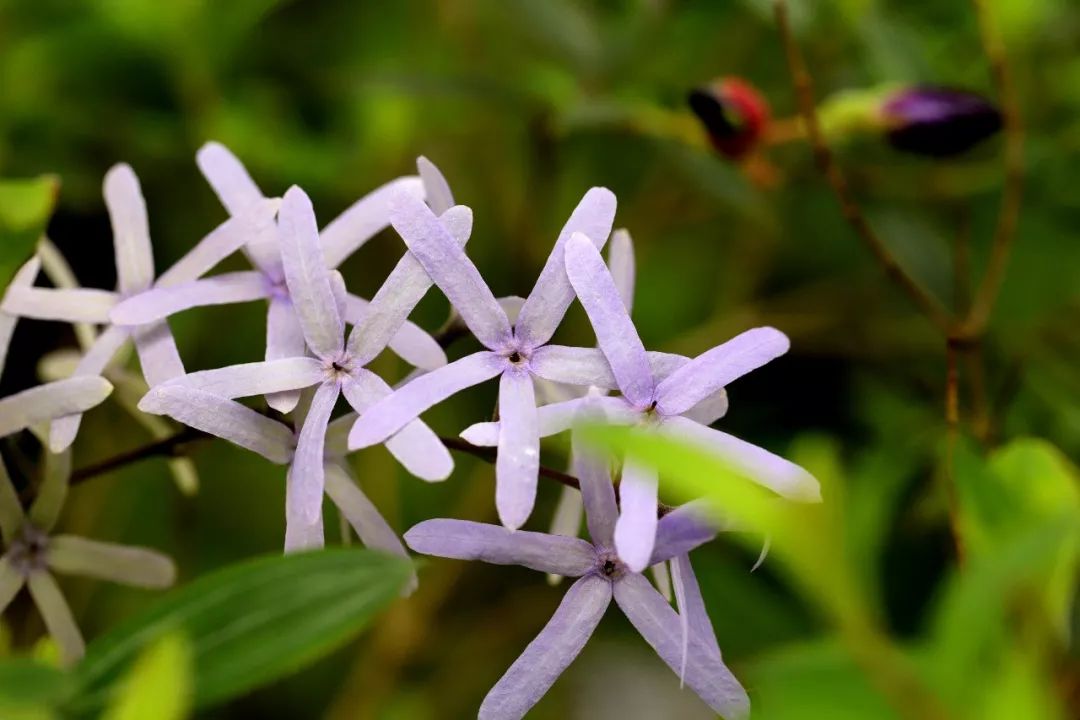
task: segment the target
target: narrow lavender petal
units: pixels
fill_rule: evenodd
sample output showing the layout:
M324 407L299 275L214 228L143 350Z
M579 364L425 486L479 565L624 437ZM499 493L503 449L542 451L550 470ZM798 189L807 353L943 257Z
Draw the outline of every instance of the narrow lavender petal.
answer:
M297 315L290 299L286 296L275 296L270 299L267 315L265 360L269 361L303 357L307 354L307 345ZM284 414L292 411L296 407L301 393L297 390L272 393L266 394L266 401L271 408Z
M102 378L80 376L41 385L4 398L0 400L0 437L7 436L36 424L51 421L62 416L86 411L102 402L112 390L112 385Z
M691 565L687 554L681 554L672 560L673 573L677 586L681 587L679 612L686 617L689 631L692 636L698 638L715 657L718 662L722 657L713 626L707 612L697 579Z
M37 490L37 494L26 515L36 528L47 533L51 531L58 520L67 495L72 466L72 454L70 449L60 453L46 452L43 464L42 480Z
M628 314L632 313L636 274L634 250L632 240L628 231L623 229L613 231L608 249L608 266L614 282Z
M314 518L302 512L300 508L292 502L296 477L296 469L294 465L290 465L286 474L286 524L284 544L284 550L285 554L322 548L325 544L321 500Z
M300 188L293 186L285 194L279 216L279 235L282 260L289 291L308 345L316 355L325 358L338 357L344 348L344 322L338 311L330 278L320 243L314 212L310 199Z
M24 513L20 501L1 457L0 458L0 538L6 548L24 521Z
M320 237L328 268L336 268L377 234L389 226L389 201L397 192L405 192L422 199L424 190L421 179L415 176L404 176L391 181L366 194L347 208L321 230Z
M151 390L138 405L143 412L158 415L166 415L185 425L221 438L241 447L255 452L274 463L285 464L291 460L295 441L292 431L286 426L234 401L200 390L180 385L166 384Z
M698 356L663 380L656 388L657 409L664 414L677 415L687 411L734 380L785 353L791 345L784 333L770 327L760 327L749 330L722 344Z
M545 405L537 408L537 414L539 437L548 437L565 431L571 428L577 419L578 415L586 400L585 398L577 398L567 401ZM501 422L484 422L474 424L460 434L462 438L471 444L481 447L493 447L498 445Z
M489 349L501 349L511 341L512 333L509 320L478 271L448 230L424 203L410 195L398 194L392 203L391 220L395 229L404 240L411 253L422 265L431 279L439 286L477 339Z
M546 345L535 350L529 358L529 367L533 374L540 378L550 381L585 387L613 388L615 384L615 377L604 353L594 348L583 348L554 345Z
M346 309L348 293L344 277L338 270L331 270L329 273L331 284L331 288L338 312L344 323L346 320Z
M416 163L421 180L424 197L428 205L436 215L440 215L454 205L454 200L452 192L447 181L437 166L425 157L419 156Z
M366 307L353 307L355 312L350 318L354 328L348 339L348 349L357 364L366 365L399 335L409 315L431 287L432 281L425 269L412 253L407 252L401 258ZM473 217L470 209L462 205L448 209L438 220L457 244L464 248L471 234ZM445 365L445 355L439 347L440 354Z
M47 237L42 236L38 241L35 257L39 260L41 268L54 287L60 289L79 289L80 285L70 265L56 246ZM73 327L78 345L84 351L92 345L97 335L97 328L92 323L75 323ZM27 285L33 285L32 278Z
M395 391L392 395L377 402L359 417L349 436L349 447L354 450L382 443L426 410L460 391L478 384L499 374L506 364L504 359L490 352L482 351L465 357L424 375L419 376Z
M553 517L550 529L551 534L573 537L579 536L584 513L584 506L582 496L579 490L568 486L562 486L560 496ZM573 471L573 463L570 470Z
M562 320L574 297L574 290L567 278L564 250L573 234L583 234L596 249L602 248L607 241L613 223L616 207L616 197L606 188L594 187L587 191L563 228L533 288L521 309L515 328L516 337L529 347L536 347L546 344L551 338Z
M677 614L643 576L631 574L622 576L614 585L615 601L642 636L677 675L682 667L682 639L681 622ZM714 710L728 720L739 720L749 717L750 702L745 690L718 657L714 656L707 641L693 635L689 639L685 677L685 683Z
M446 364L447 360L445 352L435 339L421 328L410 321L405 320L394 335L388 340L388 347L403 360L416 367L426 370L432 370ZM364 320L370 303L364 298L349 294L346 299L346 311L344 316L347 323L355 326ZM367 364L366 355L371 352L377 343L372 341L360 355L353 354L354 362L362 365ZM354 336L350 334L350 344Z
M182 311L197 307L247 302L266 298L270 290L262 274L255 271L242 271L224 274L165 287L158 286L127 298L115 306L107 316L111 322L121 325L139 325L160 320Z
M13 565L10 561L7 556L0 557L0 614L4 611L14 598L25 583L25 579L22 574Z
M300 519L313 521L319 516L324 488L324 456L325 436L330 417L339 395L338 385L327 382L320 385L316 391L299 436L292 467L292 482L288 495L288 504Z
M11 286L5 295L0 310L7 315L62 322L103 324L108 322L110 312L117 303L119 296L115 293L108 291L82 288L72 289L54 289L25 286Z
M155 287L172 287L193 281L201 277L254 238L270 233L277 237L274 217L280 205L280 201L275 199L261 199L240 215L230 217L203 238L171 267L157 278Z
M116 327L110 327L98 337L77 364L73 376L95 376L102 373L129 337L128 329ZM50 428L49 446L52 452L60 452L71 445L76 436L81 423L81 414L75 413L56 418Z
M64 598L54 578L46 571L32 573L27 580L28 589L43 619L48 632L56 642L59 649L62 666L71 666L81 658L85 652L85 643L73 617L70 607Z
M144 377L149 385L153 387L183 375L185 370L173 336L167 322L163 320L152 324L140 326L131 331Z
M420 420L413 420L386 441L386 447L412 475L428 481L441 481L449 477L454 465L449 452L433 431ZM374 403L392 394L393 389L375 374L365 370L360 370L342 384L343 393L351 406L359 413L363 413Z
M708 396L683 414L683 416L703 425L710 425L726 415L728 408L728 398L725 388L721 389Z
M176 567L170 558L162 554L148 549L95 541L71 535L58 535L50 539L47 560L49 567L57 573L92 577L138 587L163 588L173 584L176 577Z
M638 406L651 404L654 388L652 371L643 345L620 297L612 279L598 251L587 237L575 234L566 245L566 267L569 278L591 322L600 347L609 362L620 389L629 401Z
M709 517L703 509L691 503L677 508L660 519L657 525L656 538L650 564L662 562L687 553L697 547L712 540L722 528L718 522Z
M699 424L686 418L674 417L663 420L662 432L675 434L682 441L695 443L712 452L754 481L789 499L807 502L817 502L821 500L819 483L811 474L793 463L764 449L717 430Z
M585 515L590 535L594 543L599 546L610 548L615 540L618 518L618 510L611 475L606 463L582 446L575 432L572 436L572 447L573 469L579 479L581 494L585 510Z
M641 572L649 565L657 530L657 475L655 471L628 460L624 464L620 486L620 515L616 524L614 534L615 546L620 557L633 572Z
M501 521L506 528L517 529L528 519L535 502L539 468L539 427L532 378L523 370L509 369L501 375L499 393L500 430L496 463L496 506Z
M196 389L230 399L305 388L321 382L326 376L322 363L312 358L296 357L280 360L239 364L218 369L194 372L178 378L172 383L185 387Z
M476 560L499 565L519 565L535 570L571 577L578 577L590 571L596 564L596 553L592 545L582 539L521 530L514 531L497 525L452 519L434 519L419 523L404 534L405 543L415 552L441 557L465 560Z
M478 716L479 720L514 720L523 717L538 702L581 651L595 630L611 601L612 587L608 580L595 576L587 576L576 581L569 589L550 621L488 693L481 706Z
M113 229L113 239L119 290L125 294L149 288L154 279L154 266L146 207L138 180L132 168L124 163L112 167L107 173L104 180L104 196Z
M3 302L0 303L0 376L2 376L11 341L18 318L14 315L3 311ZM22 265L13 277L8 287L7 294L14 288L20 288L31 287L35 281L42 262L35 256ZM0 302L6 299L0 298Z

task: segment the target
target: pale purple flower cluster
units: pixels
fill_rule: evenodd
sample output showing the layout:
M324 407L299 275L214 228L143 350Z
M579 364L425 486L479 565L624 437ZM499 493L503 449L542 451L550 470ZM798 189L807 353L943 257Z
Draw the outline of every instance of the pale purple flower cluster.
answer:
M349 452L382 443L408 472L426 481L445 480L454 466L446 446L418 416L458 392L498 377L498 421L471 425L461 436L474 445L497 447L495 504L503 527L453 520L429 520L409 530L404 539L418 553L528 566L555 576L578 578L546 628L492 690L480 711L481 717L520 718L582 649L612 598L665 661L714 709L731 718L748 713L747 695L724 665L686 554L718 531L689 505L659 518L656 470L629 460L622 462L618 502L607 463L590 456L575 442L571 464L582 490L565 490L554 532L549 535L519 530L533 511L540 467L540 438L572 429L586 413L607 421L647 426L700 444L781 496L807 501L819 500L817 482L800 467L710 426L727 412L726 384L786 352L788 339L774 328L755 328L692 359L645 350L631 319L635 259L628 233L612 230L617 202L608 189L591 188L570 215L527 298L496 298L464 251L472 229L471 209L455 204L448 184L434 164L420 157L417 176L396 179L362 198L320 231L309 196L294 185L280 199L266 198L238 160L222 146L211 142L197 154L198 165L231 216L155 280L145 205L135 175L127 166L116 166L105 178L105 196L112 219L119 286L115 293L74 287L34 288L37 259L22 269L0 305L0 341L18 315L107 327L100 335L88 334L88 348L69 377L0 401L0 435L51 420L50 449L63 452L75 438L82 412L103 400L112 387L102 376L122 345L132 338L149 388L137 407L220 437L287 467L285 549L290 551L323 545L322 496L328 495L367 546L406 555L400 539L359 488L345 458ZM169 329L168 317L192 307L265 300L268 306L263 361L186 373ZM370 301L351 294L336 267L388 225L406 242L404 254ZM434 283L484 349L449 363L439 342L407 318ZM583 305L595 332L598 348L569 347L551 342L574 298ZM387 347L417 369L395 389L367 367ZM678 611L640 575L649 566L665 571L670 564ZM207 275L218 263L237 250L246 254L253 270ZM236 402L256 395L292 422ZM578 539L583 508L593 543ZM610 270L599 253L611 234ZM342 396L352 412L333 418Z

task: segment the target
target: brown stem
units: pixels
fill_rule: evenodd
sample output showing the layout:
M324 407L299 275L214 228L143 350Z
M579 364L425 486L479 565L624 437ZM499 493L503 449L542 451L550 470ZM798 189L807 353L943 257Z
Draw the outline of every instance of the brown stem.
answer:
M871 227L854 198L844 175L836 163L821 131L815 103L813 82L791 29L785 0L774 0L775 15L802 117L817 166L826 179L840 205L844 218L882 266L890 280L903 290L928 319L946 335L953 321L942 305L903 268L884 242Z
M971 0L979 25L981 39L1002 110L1005 143L1004 152L1005 181L998 218L986 271L976 293L974 302L963 324L964 334L977 337L985 328L997 299L1011 252L1016 233L1022 199L1024 181L1023 132L1017 99L1004 47L985 0Z
M175 457L181 455L183 446L190 443L211 438L212 436L192 428L185 427L173 435L152 443L127 451L75 470L72 472L69 484L73 486L95 477L150 457Z

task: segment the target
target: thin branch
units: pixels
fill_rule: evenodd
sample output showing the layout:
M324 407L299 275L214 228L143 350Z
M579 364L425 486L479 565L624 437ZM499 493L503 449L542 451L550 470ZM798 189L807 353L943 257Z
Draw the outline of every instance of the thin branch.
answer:
M844 218L882 266L890 280L900 287L929 320L945 334L949 335L952 319L940 302L906 271L870 225L853 196L845 177L837 165L821 131L816 109L813 83L792 31L785 0L774 0L774 10L779 31L800 109L816 163L839 202Z
M978 21L982 44L990 66L991 75L996 88L1003 118L1005 179L998 219L986 272L978 288L973 305L963 325L964 334L971 336L978 335L985 329L1000 291L1016 234L1024 187L1024 138L1018 103L1003 43L985 0L971 0Z
M73 471L69 483L73 486L95 477L151 457L177 457L183 454L183 447L191 443L208 439L214 437L194 428L185 427L176 433L160 440L116 455Z

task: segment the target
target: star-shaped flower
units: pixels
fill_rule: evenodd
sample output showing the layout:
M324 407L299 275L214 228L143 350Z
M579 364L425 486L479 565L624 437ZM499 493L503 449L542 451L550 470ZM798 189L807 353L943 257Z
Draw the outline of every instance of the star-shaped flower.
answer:
M513 324L465 253L429 209L413 196L396 195L391 210L391 222L414 256L441 289L475 337L487 348L414 379L361 415L349 436L349 446L356 449L382 442L431 407L462 390L499 376L499 413L502 420L496 465L496 504L501 522L513 530L524 524L534 505L538 474L540 433L533 382L533 377L585 386L611 374L601 354L594 350L548 344L574 297L565 273L562 249L572 234L579 233L600 247L607 241L615 213L615 196L604 188L589 189L565 225L530 295L525 299Z
M304 338L285 277L277 227L269 223L259 234L253 236L243 250L255 269L190 280L182 285L153 289L117 306L110 315L114 321L126 324L140 324L157 321L192 307L268 300L266 360L296 357L304 352ZM332 270L389 224L387 200L394 192L406 192L427 200L440 214L454 204L447 182L436 167L423 157L417 160L420 176L398 178L378 188L357 201L323 229L320 235L325 263ZM204 145L197 155L198 165L228 211L234 216L241 216L267 200L239 160L222 145L212 142ZM389 347L409 363L424 370L446 365L446 354L433 338L413 323L405 321L390 341ZM363 314L368 301L358 296L346 293L344 316L349 324L355 324ZM300 395L293 392L270 395L267 399L270 405L281 412L290 412Z
M314 357L300 349L295 357L239 365L187 374L162 387L153 389L139 405L146 412L166 412L169 406L162 402L172 387L192 388L227 399L316 388L297 440L287 496L287 535L297 535L321 522L321 505L324 488L327 425L340 395L359 413L391 393L390 385L364 367L383 350L432 283L412 254L404 254L344 342L343 287L335 284L325 264L314 212L306 193L294 186L285 193L279 214L279 235L284 277L307 345ZM444 480L453 468L452 458L434 433L422 422L414 419L385 440L388 448L411 473L427 480ZM468 208L454 206L435 221L463 246L471 231L472 216Z
M155 280L153 259L146 208L137 177L129 166L122 164L113 167L105 176L104 195L112 224L118 284L117 292L89 289L50 289L27 286L13 287L7 292L0 310L13 315L74 323L109 324L109 312L123 298L144 291L153 285L169 287L201 275L243 245L259 226L271 221L274 209L270 202L252 208L251 213L228 221L204 238L168 271ZM144 375L150 387L183 374L184 368L167 322L162 321L135 328L111 325L100 335L81 360L73 377L99 376L129 338L134 340ZM70 446L81 423L81 414L71 414L52 423L49 444L54 453Z
M10 435L38 424L71 417L94 407L103 401L112 391L112 385L101 377L72 377L28 389L0 400L0 438ZM5 299L32 288L40 268L40 261L36 256L23 265L15 274L5 294ZM0 304L0 376L3 371L18 317L3 310Z
M591 543L578 538L524 531L511 531L498 526L454 519L425 520L407 532L404 539L412 550L429 555L509 565L520 565L539 571L577 578L546 626L487 694L478 713L481 720L510 720L523 717L581 651L613 599L657 654L711 707L727 719L747 717L750 699L724 663L686 554L715 535L715 530L691 507L677 509L660 520L652 564L674 559L680 580L681 617L641 574L634 572L620 560L612 544L617 512L611 478L603 466L575 447Z
M70 535L51 535L65 498L71 465L69 449L60 454L46 456L44 475L36 500L25 514L3 463L0 459L0 533L6 550L0 561L0 613L7 607L21 588L26 586L41 614L49 633L56 641L64 664L71 665L84 654L84 641L52 572L92 577L139 587L164 588L175 582L176 568L168 557L151 550L96 541Z

